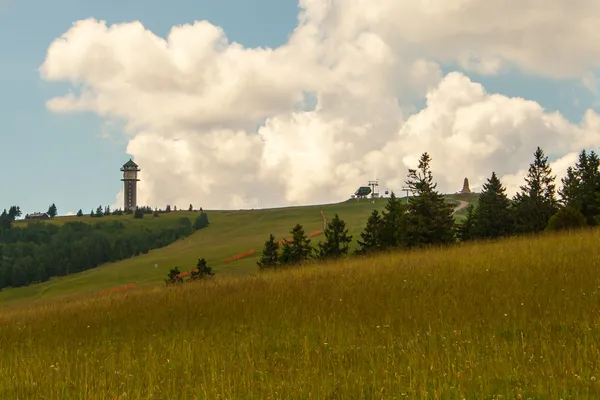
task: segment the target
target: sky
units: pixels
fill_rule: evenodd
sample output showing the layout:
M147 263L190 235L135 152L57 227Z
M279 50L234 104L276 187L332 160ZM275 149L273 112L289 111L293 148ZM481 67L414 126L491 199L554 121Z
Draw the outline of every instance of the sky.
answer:
M255 208L343 201L367 181L378 178L382 189L400 191L409 168L414 168L422 152L431 154L433 175L443 193L460 191L465 176L476 191L495 170L511 195L519 188L537 145L546 152L559 179L581 149L595 150L600 142L600 110L596 83L600 67L600 3L594 0L555 0L551 5L534 0L270 0L170 1L147 0L109 1L58 0L51 2L0 0L0 133L1 208L19 204L24 213L43 212L54 202L62 215L106 205L122 205L121 166L131 158L141 167L138 204L164 208L166 204L221 209Z

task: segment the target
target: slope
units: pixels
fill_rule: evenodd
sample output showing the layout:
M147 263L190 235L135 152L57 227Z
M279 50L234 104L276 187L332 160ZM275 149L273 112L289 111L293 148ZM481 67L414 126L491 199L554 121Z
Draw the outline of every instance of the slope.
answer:
M198 258L203 257L217 274L227 274L236 275L257 273L256 262L260 256L260 252L270 232L280 239L289 237L289 231L297 223L303 224L306 234L323 228L321 209L327 218L331 218L336 212L345 221L353 238L353 247L363 229L369 214L375 209L382 209L387 199L378 199L374 202L366 200L357 201L353 200L334 204L254 210L212 211L207 210L210 221L210 226L161 249L152 250L147 254L114 263L105 264L97 268L60 278L54 278L47 282L16 289L6 289L0 292L0 303L28 302L55 297L102 290L132 283L140 286L162 282L171 268L178 265L181 271L192 270L195 266ZM161 215L157 220L184 217L194 220L198 213L183 211L179 211ZM256 254L231 262L226 262L226 258L255 249ZM458 199L455 195L447 197L457 205L460 200L475 201L477 194ZM116 219L124 221L133 221L132 216L110 216L102 219ZM151 221L153 217L147 216L143 220L130 223L160 224L160 221ZM56 219L50 223L64 223L70 220L77 220L74 216ZM311 241L316 244L323 236L314 236ZM78 220L91 221L90 217L83 217Z

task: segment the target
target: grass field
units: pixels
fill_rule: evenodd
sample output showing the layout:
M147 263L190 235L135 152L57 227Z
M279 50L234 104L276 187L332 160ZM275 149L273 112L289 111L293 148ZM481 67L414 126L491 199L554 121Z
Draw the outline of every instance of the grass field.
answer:
M374 208L383 209L386 199L378 199L373 203L367 200L358 201L354 200L341 203L318 206L294 207L261 210L207 211L211 225L187 238L177 241L169 246L151 251L147 254L118 262L102 265L98 268L18 289L6 289L0 292L0 305L31 302L57 297L89 292L94 292L133 283L139 286L163 282L170 268L177 265L182 271L194 269L198 258L204 257L218 275L242 275L258 273L256 263L270 232L280 239L289 237L289 231L297 223L302 224L307 234L323 227L321 209L330 220L336 212L346 223L353 237L353 247L363 230L369 215ZM193 222L199 213L180 211L163 214L157 218L148 215L142 220L136 220L129 216L113 216L100 218L80 217L62 217L49 222L61 224L71 221L95 222L115 219L136 226L153 226L157 229L182 217L189 217ZM257 251L254 255L226 264L226 258L254 249ZM474 202L477 195L449 195L448 200ZM314 244L323 239L323 235L312 238ZM455 217L460 220L465 213L462 209ZM25 223L19 221L16 226Z
M242 277L222 276L217 279L175 287L156 286L103 296L84 296L68 302L60 300L0 309L0 399L11 399L403 399L600 399L600 257L596 251L600 230L529 238L514 238L495 243L469 244L444 249L390 254L369 258L354 258L337 263Z

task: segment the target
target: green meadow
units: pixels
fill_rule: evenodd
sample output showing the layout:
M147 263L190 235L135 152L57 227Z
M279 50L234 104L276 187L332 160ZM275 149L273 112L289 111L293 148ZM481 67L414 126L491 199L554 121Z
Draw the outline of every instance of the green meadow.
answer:
M369 215L375 209L382 210L387 199L363 200L351 200L334 204L254 210L208 211L210 226L163 248L153 250L146 254L121 261L102 265L97 268L17 289L5 289L0 292L0 305L29 302L99 291L133 283L140 286L162 283L171 267L178 266L183 271L194 269L198 258L204 257L217 275L245 275L258 273L257 261L270 232L280 239L288 238L290 229L297 223L302 224L307 234L323 228L322 210L326 218L332 218L337 212L348 226L355 247ZM142 220L136 220L130 215L97 218L83 217L59 217L47 223L63 224L72 221L93 222L117 220L127 224L127 229L156 229L171 225L181 217L189 217L193 223L198 212L178 211L154 217L147 215ZM459 201L476 202L477 194L465 195L448 195L447 199L459 205ZM225 259L252 249L256 250L256 254L228 263ZM457 211L455 216L458 221L464 216L464 209ZM323 239L321 235L310 238L314 244ZM19 221L14 226L24 225L25 221Z
M470 243L446 248L384 254L366 258L351 258L338 262L244 276L218 275L214 279L171 287L156 285L105 295L89 294L66 300L55 300L0 308L0 399L469 399L600 399L600 257L596 250L600 237L599 229L578 232L509 239L486 243ZM219 228L232 236L237 229L248 229L241 222L270 225L265 221L280 219L284 227L297 220L273 210L256 219L250 212L237 215L238 227ZM213 213L214 229L229 216L225 213ZM185 240L167 251L174 253L186 246ZM358 205L331 205L330 212ZM210 230L196 234L209 242ZM256 228L256 242L265 235ZM196 257L195 250L186 257Z
M198 258L205 258L218 276L258 274L257 260L270 233L281 239L288 238L290 229L297 223L302 224L307 234L323 228L322 209L326 218L332 218L337 212L346 223L356 243L372 209L383 209L386 199L376 199L374 203L370 200L350 200L342 203L314 206L291 207L255 210L207 211L211 225L168 246L153 250L146 254L121 261L102 265L97 268L17 289L5 289L0 292L0 305L18 304L99 291L133 283L137 286L151 285L163 282L170 268L177 266L183 271L194 269ZM97 218L83 217L59 217L47 223L62 224L72 221L95 222L117 220L127 224L127 229L157 229L171 225L181 217L188 217L193 222L197 216L198 212L178 211L155 216L147 215L141 220L136 220L130 215ZM256 254L228 263L226 258L255 249ZM311 238L314 244L323 239L322 235ZM21 221L14 224L17 227L26 223ZM478 196L472 195L470 199L474 201Z

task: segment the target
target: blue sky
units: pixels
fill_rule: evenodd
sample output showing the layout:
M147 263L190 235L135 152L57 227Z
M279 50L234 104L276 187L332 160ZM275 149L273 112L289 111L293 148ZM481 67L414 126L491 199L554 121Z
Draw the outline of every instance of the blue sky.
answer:
M126 140L108 140L101 137L103 122L92 114L56 115L45 109L45 101L67 92L69 85L43 82L38 71L50 43L71 27L74 21L91 17L105 20L110 23L140 20L147 28L164 37L174 25L206 19L223 28L230 39L248 46L276 46L284 43L296 25L298 9L296 0L193 0L175 0L168 2L153 0L98 1L80 0L58 0L51 2L24 0L0 0L0 86L0 128L2 133L0 164L3 185L0 191L0 209L16 204L26 213L46 211L49 204L55 202L61 214L81 208L86 212L100 205L112 204L121 185L119 167L131 157L126 152ZM488 91L535 100L550 110L559 110L573 122L578 122L585 110L591 106L594 97L575 81L556 82L511 72L491 79L469 74L471 78L484 84Z

